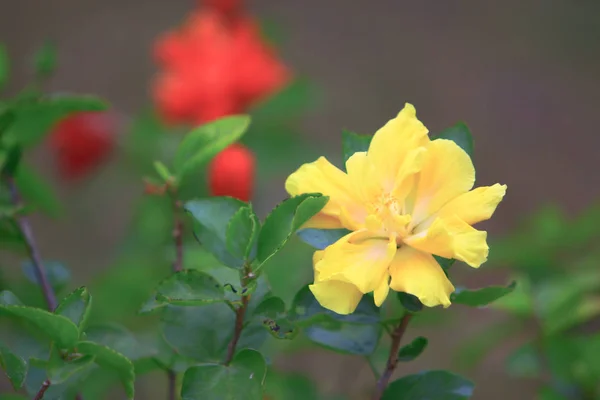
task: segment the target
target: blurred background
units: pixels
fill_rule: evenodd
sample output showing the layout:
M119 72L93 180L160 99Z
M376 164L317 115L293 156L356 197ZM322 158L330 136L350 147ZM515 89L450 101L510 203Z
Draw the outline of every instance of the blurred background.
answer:
M584 1L520 2L440 2L313 0L248 0L247 9L257 18L276 23L283 39L278 58L297 76L306 77L317 90L314 106L303 115L298 131L314 150L295 156L297 163L269 165L269 159L259 161L268 173L259 176L253 200L261 216L285 197L283 182L299 165L321 154L340 164L340 133L343 128L371 134L409 102L416 106L419 117L434 134L462 119L469 125L475 139L475 161L478 185L508 184L508 193L492 220L482 225L492 239L513 231L541 205L558 203L567 216L577 215L600 197L597 121L600 104L600 23L600 2ZM45 87L49 91L91 93L108 100L123 127L151 103L151 84L159 69L152 57L154 42L163 33L179 25L196 6L196 1L65 0L49 2L23 0L3 3L0 14L0 40L6 45L13 64L9 92L18 90L31 79L31 57L46 38L57 44L58 68ZM125 173L118 149L111 163L80 184L65 184L55 172L53 155L42 145L32 155L32 159L57 190L66 211L58 220L36 215L33 221L42 253L49 259L60 259L72 268L75 283L85 283L113 263L143 189L142 182ZM428 350L414 363L401 365L398 375L423 369L449 368L476 381L475 399L535 399L536 382L511 376L504 367L506 355L527 338L527 329L486 356L478 368L462 369L454 362L457 349L476 334L507 317L502 312L451 307L439 324L432 320L410 331L408 336L425 335L431 339ZM374 379L363 359L310 348L289 352L274 362L286 371L302 371L317 380L321 391L359 397ZM475 273L462 264L453 269L453 280L470 287L507 283L509 272L490 266ZM160 378L144 377L138 383L136 399L164 399ZM298 243L305 272L298 272L298 287L310 279L310 249ZM16 258L1 253L3 268Z

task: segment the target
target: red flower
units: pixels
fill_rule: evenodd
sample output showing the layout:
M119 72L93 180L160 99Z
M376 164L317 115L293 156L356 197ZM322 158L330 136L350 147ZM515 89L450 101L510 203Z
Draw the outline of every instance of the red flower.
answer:
M69 116L56 125L50 137L51 148L56 152L59 173L62 178L70 181L82 178L105 161L113 149L114 145L114 136L115 126L105 113L93 112L84 112Z
M157 108L165 120L172 123L182 123L201 124L228 115L245 112L253 103L272 93L282 86L288 78L288 72L263 40L257 27L253 20L238 14L231 16L233 11L239 11L240 1L229 1L204 0L206 7L194 12L182 27L176 31L167 33L155 44L155 58L163 70L155 82L153 90Z
M214 158L209 166L209 184L211 195L216 196L231 196L247 202L252 196L254 182L255 168L255 155L248 149L240 144L233 144L221 152Z

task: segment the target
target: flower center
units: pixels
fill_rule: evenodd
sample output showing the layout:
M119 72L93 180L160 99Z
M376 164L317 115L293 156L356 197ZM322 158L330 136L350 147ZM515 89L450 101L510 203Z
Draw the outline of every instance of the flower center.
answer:
M387 235L392 234L396 236L397 243L400 244L403 238L409 234L408 227L411 221L411 215L404 213L404 203L388 193L382 193L379 197L371 206L369 210L369 215L368 228L382 233Z

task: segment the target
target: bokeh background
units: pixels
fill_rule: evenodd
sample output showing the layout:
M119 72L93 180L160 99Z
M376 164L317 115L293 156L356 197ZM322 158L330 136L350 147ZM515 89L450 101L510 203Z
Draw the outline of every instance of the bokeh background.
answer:
M513 0L500 2L439 2L316 0L253 0L247 5L254 15L278 22L285 39L279 55L295 73L308 77L319 90L319 104L302 120L302 131L318 151L339 162L341 128L371 134L408 102L414 103L421 119L433 133L464 119L476 138L475 162L478 184L506 183L509 190L494 219L483 226L492 238L516 228L519 222L542 204L556 203L573 215L600 197L597 121L600 104L600 46L599 1L522 2ZM47 86L48 90L91 93L107 99L125 122L150 102L149 85L157 69L151 58L153 41L163 32L179 24L196 3L190 0L167 1L159 0L66 0L56 1L22 0L3 2L0 8L0 40L6 44L13 63L11 89L20 88L31 76L31 58L44 39L52 39L58 47L59 67ZM57 188L68 212L59 220L36 216L33 223L45 258L64 260L72 269L76 281L83 283L111 262L142 189L141 182L125 178L119 166L108 166L81 185L63 185L53 171L52 156L42 146L31 156ZM458 346L490 324L505 318L500 312L451 307L452 322L413 329L408 336L424 334L430 338L429 348L413 366L401 366L399 373L436 368L455 368L453 356ZM276 361L285 369L304 372L318 379L322 391L360 395L374 378L362 359L318 350L302 350ZM536 384L507 376L503 359L518 340L492 352L476 370L458 371L476 381L475 399L533 399ZM273 171L255 196L258 211L264 214L284 197L283 180L293 169ZM471 287L508 280L505 273L483 267L477 274L459 265L454 278ZM164 399L160 375L140 380L137 399Z

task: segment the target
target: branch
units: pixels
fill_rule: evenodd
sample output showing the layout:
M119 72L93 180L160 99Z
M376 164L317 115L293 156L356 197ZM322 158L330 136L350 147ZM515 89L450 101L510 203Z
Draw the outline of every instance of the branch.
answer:
M406 330L412 316L412 314L408 313L403 316L403 317L398 325L391 334L392 341L389 355L385 371L383 373L377 383L376 392L372 400L380 400L398 364L398 354L400 347L402 338Z
M173 271L176 272L183 270L183 222L179 216L179 212L181 208L181 203L179 200L173 199L173 210L174 222L173 237L175 245L176 257L173 263Z
M25 215L16 216L16 220L24 240L33 265L36 277L41 287L49 310L54 311L57 305L56 297L52 287L49 282L45 268L39 250L37 246L29 220ZM16 185L12 177L6 176L6 180L10 193L11 201L15 206L19 207L23 206L23 201Z
M226 359L224 364L229 365L233 359L235 355L236 348L242 332L244 325L244 320L250 297L248 294L243 294L241 299L242 303L240 307L237 308L236 312L236 316L234 329L234 333L231 341L228 346L228 351ZM254 276L247 263L244 267L244 276L242 279L242 293L245 293L248 279L249 278Z
M226 360L224 365L229 365L234 357L236 348L242 332L243 328L244 319L246 311L249 301L249 295L242 295L242 304L236 311L236 317L234 330L234 334L231 341L228 346L228 351Z
M51 384L52 383L48 380L45 380L40 388L38 392L35 396L33 400L42 400L46 391L47 391Z

